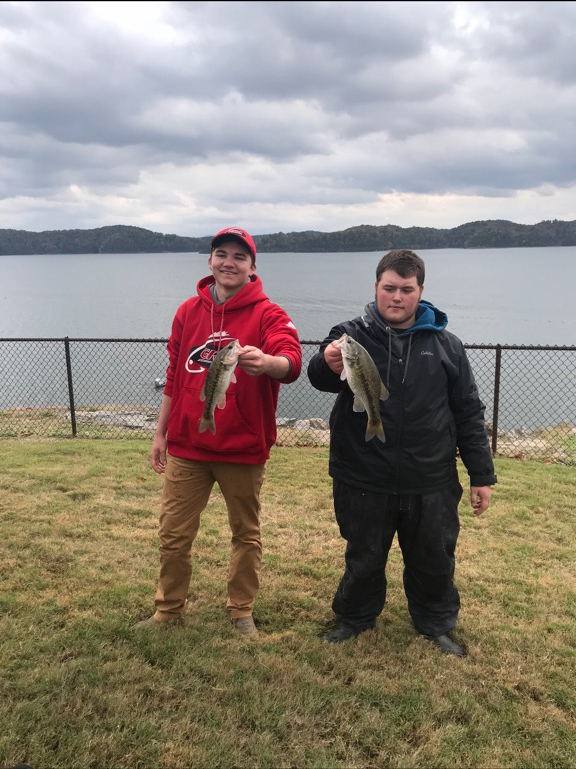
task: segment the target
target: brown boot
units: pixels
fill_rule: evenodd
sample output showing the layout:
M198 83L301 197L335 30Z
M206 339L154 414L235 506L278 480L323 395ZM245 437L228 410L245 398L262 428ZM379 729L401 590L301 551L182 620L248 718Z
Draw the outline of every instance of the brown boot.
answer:
M243 636L248 637L256 636L258 632L252 616L246 616L244 617L233 617L231 621L235 630Z

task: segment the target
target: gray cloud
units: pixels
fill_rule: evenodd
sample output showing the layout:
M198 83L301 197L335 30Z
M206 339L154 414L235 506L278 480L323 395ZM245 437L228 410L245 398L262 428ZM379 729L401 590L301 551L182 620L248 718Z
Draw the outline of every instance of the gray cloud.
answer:
M10 2L0 4L0 103L0 227L37 230L94 227L121 222L184 235L205 235L234 221L257 233L308 229L333 230L365 223L448 227L480 218L506 218L522 223L576 218L576 162L572 148L576 118L576 2L144 2Z

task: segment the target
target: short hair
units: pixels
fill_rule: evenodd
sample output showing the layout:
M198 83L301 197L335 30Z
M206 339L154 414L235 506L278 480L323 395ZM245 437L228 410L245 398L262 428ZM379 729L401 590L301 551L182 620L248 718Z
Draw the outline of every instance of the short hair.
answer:
M425 265L423 260L414 252L410 250L399 249L395 249L390 251L382 257L376 268L376 282L379 282L382 273L388 270L392 270L396 272L403 278L408 278L416 276L418 285L423 287L425 276Z

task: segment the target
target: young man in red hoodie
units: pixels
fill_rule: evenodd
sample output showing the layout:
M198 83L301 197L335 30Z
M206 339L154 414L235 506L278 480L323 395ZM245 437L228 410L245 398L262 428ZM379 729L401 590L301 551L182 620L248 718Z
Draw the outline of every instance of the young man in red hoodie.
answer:
M276 410L280 383L295 382L301 371L301 348L296 328L284 310L267 298L256 271L256 249L253 239L243 228L231 227L221 231L213 238L208 264L212 274L198 281L197 295L186 300L176 312L168 345L169 361L162 404L150 456L151 467L164 478L160 520L160 573L155 602L156 612L135 627L157 626L182 621L188 606L187 595L191 577L191 547L199 528L201 516L216 481L226 502L232 536L227 607L234 628L244 637L257 634L252 614L259 583L262 550L260 530L260 490L265 476L265 465L276 438ZM226 389L226 407L215 409L215 434L208 430L198 431L205 404L200 395L213 357L236 338L241 346L234 378Z

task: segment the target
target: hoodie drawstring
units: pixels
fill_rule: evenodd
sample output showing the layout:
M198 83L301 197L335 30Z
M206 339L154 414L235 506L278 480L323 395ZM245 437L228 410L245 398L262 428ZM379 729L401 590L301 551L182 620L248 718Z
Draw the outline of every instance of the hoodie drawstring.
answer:
M220 330L218 336L218 345L217 350L219 351L221 347L222 341L222 335L224 316L224 310L222 307ZM211 329L212 337L214 340L215 336L213 319L214 311L214 305L212 302L211 307Z

